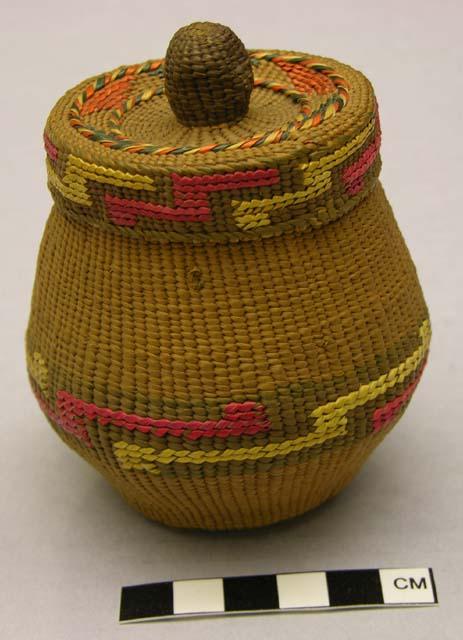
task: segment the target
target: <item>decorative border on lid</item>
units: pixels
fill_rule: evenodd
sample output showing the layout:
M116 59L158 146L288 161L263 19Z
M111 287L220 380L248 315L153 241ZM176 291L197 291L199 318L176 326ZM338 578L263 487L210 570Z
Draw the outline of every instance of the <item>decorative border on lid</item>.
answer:
M98 226L115 229L125 234L169 242L219 242L238 241L319 227L335 220L357 205L374 187L381 168L380 152L381 130L376 102L368 124L330 152L312 160L310 154L297 156L291 163L284 158L273 165L227 171L218 166L213 173L188 173L172 170L161 175L117 169L87 160L59 149L46 132L48 183L58 209L68 218Z
M291 138L298 132L318 125L342 110L349 100L349 82L331 67L315 60L309 56L276 54L270 51L250 52L250 57L257 62L263 60L276 63L291 64L302 64L310 70L319 72L330 79L336 88L336 93L332 95L319 107L313 111L310 107L307 92L295 90L278 83L255 79L255 88L266 89L284 94L300 105L300 112L294 120L277 129L236 142L211 144L198 147L186 146L161 146L135 141L125 136L119 128L121 120L130 109L143 102L163 93L163 86L146 91L123 102L121 107L112 111L111 127L110 131L103 131L84 122L83 117L84 105L90 98L113 82L128 76L134 76L146 73L162 74L163 60L149 61L137 66L121 67L113 72L98 76L74 101L69 111L69 123L83 136L108 148L139 154L151 155L170 155L193 154L252 148L280 142Z

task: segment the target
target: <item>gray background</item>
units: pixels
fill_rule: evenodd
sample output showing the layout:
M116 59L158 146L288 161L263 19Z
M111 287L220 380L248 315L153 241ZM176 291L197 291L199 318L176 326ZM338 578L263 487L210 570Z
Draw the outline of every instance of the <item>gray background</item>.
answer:
M2 59L0 291L2 348L0 472L0 627L2 638L35 639L202 638L288 637L295 638L453 638L458 637L463 620L461 600L463 512L461 507L462 385L461 278L462 210L462 2L391 1L387 2L331 0L327 2L242 0L237 2L119 0L71 3L48 0L23 2L2 0L0 20ZM337 58L361 70L373 81L379 102L383 132L383 183L417 266L431 314L433 328L432 357L407 414L347 490L334 501L298 519L261 530L220 534L172 530L147 521L125 505L96 472L60 443L40 413L26 382L23 342L38 246L51 201L46 186L42 132L47 114L60 94L83 78L118 65L163 56L169 37L182 25L199 18L220 21L232 27L249 47L294 49ZM338 568L434 566L440 600L439 608L260 615L153 623L121 627L116 624L120 585L167 579Z

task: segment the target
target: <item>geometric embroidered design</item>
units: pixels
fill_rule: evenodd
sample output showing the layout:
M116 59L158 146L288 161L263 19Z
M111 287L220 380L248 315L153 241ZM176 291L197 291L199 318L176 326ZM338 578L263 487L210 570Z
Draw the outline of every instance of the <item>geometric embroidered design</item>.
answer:
M372 422L374 431L377 432L391 424L411 397L419 382L424 369L424 362L415 378L403 392L403 393L390 401L383 406L375 410Z
M239 171L222 174L216 174L200 176L182 176L175 173L171 175L174 203L174 207L139 200L119 198L106 193L105 199L107 214L110 220L117 225L134 227L139 217L182 222L205 222L211 220L211 209L208 199L208 193L215 192L270 186L278 183L280 179L278 169L259 169L247 171Z
M347 413L352 410L375 399L397 384L401 384L405 379L419 368L426 356L429 346L431 334L429 321L425 320L418 331L421 338L421 343L413 354L399 365L377 379L367 384L362 385L355 391L336 400L314 410L311 415L316 418L315 426L317 431L321 433L330 433L335 432L343 435L347 434Z
M234 216L237 226L245 230L256 227L270 224L270 213L277 210L309 201L330 190L332 183L332 169L341 164L362 147L377 123L377 115L365 129L346 145L338 150L319 159L299 165L299 169L303 172L304 189L296 192L289 192L268 198L245 201L231 201L234 208ZM380 144L380 138L378 134L373 144L369 146L359 160L351 167L344 169L343 178L350 195L359 192L363 186L363 176L373 163L379 150Z
M365 150L361 155L358 160L351 165L345 168L342 174L342 179L345 185L347 193L353 197L355 195L363 189L364 176L373 164L380 150L380 143L381 137L379 131L374 140Z
M256 199L248 201L231 201L234 208L234 218L238 227L244 230L248 230L257 227L271 224L270 213L277 210L293 205L305 202L315 198L330 189L331 185L331 176L329 172L324 172L318 175L314 175L304 172L304 184L307 185L305 189L297 192L290 192L264 199Z
M78 204L88 206L92 206L92 201L87 189L87 182L88 180L134 190L154 191L153 181L150 177L137 174L133 174L86 162L72 155L69 155L66 165L65 173L62 181L56 173L48 160L47 161L48 178L51 185L61 192L64 197Z
M88 432L82 420L77 416L70 415L60 402L57 400L57 410L56 412L50 407L39 393L35 392L36 397L42 410L54 424L60 427L65 431L78 439L89 448L93 448Z
M104 427L109 425L130 431L136 431L161 437L167 435L179 437L183 435L188 439L193 441L205 436L212 437L217 436L223 438L231 436L252 435L269 430L270 425L263 406L251 401L242 403L228 403L223 410L223 415L221 419L200 421L196 420L188 421L164 419L155 419L105 408L96 405L79 399L64 390L57 392L57 406L61 422L67 425L82 425L84 419L96 422L98 426Z
M347 435L348 412L373 400L404 380L421 366L426 357L430 339L430 323L425 319L419 330L421 343L411 355L399 365L370 383L362 385L355 391L311 411L310 418L315 418L315 429L303 436L290 440L245 448L204 450L166 449L160 451L148 446L142 446L121 441L114 443L114 453L123 469L143 470L155 474L160 474L159 465L167 465L173 463L191 463L196 464L266 459L270 459L316 446L338 437Z
M208 222L213 218L209 196L210 192L232 191L231 205L236 226L245 231L271 224L271 213L289 207L309 202L330 191L333 186L333 169L342 164L363 147L366 141L375 128L377 132L374 140L353 163L342 170L340 178L347 194L352 197L364 189L364 177L374 163L379 153L381 135L377 108L373 117L365 129L341 148L316 160L302 163L295 168L302 173L303 189L262 198L238 199L235 194L238 190L272 186L280 183L280 171L276 168L250 170L191 176L172 173L171 178L173 205L161 204L143 199L120 197L112 193L106 193L103 197L108 220L119 226L134 227L140 218L178 222ZM87 180L119 187L129 190L155 191L154 180L149 176L125 172L87 162L72 155L68 155L63 178L58 177L51 162L57 159L58 151L46 136L48 182L65 197L73 202L88 207L92 205L92 199L87 187ZM308 82L309 72L303 68L303 82Z

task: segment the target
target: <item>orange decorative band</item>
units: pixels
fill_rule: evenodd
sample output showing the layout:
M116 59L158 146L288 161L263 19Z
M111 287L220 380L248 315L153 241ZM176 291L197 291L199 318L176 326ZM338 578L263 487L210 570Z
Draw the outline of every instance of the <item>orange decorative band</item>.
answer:
M98 426L103 427L110 425L130 431L137 431L161 437L168 435L179 437L184 436L188 439L193 441L203 437L213 437L226 438L230 436L251 435L269 430L270 424L263 406L252 401L240 403L229 402L224 408L222 418L218 420L188 421L161 419L156 419L136 415L101 407L79 399L64 390L57 392L56 413L47 409L49 416L56 420L57 424L70 433L85 440L89 439L85 424L85 420L96 422Z
M331 80L324 74L318 73L303 63L286 62L283 60L274 60L279 67L285 71L292 81L297 90L310 94L315 93L319 95L328 95L332 92L333 84Z
M189 177L176 174L172 174L172 188L175 207L151 203L133 199L120 198L109 194L105 194L105 201L108 218L116 225L134 227L139 217L153 218L159 220L168 220L180 222L203 222L211 220L211 210L208 200L208 193L213 192L268 186L278 184L280 178L278 169L259 170Z
M136 76L128 75L112 82L93 94L83 105L81 111L81 115L88 115L102 110L119 109L127 98L126 94Z
M255 88L265 89L283 94L298 104L299 113L294 120L277 129L265 132L237 142L221 143L198 146L162 146L136 141L124 135L120 128L122 119L127 112L141 103L163 94L163 87L148 89L137 95L128 98L112 110L108 131L101 130L86 122L83 116L91 110L87 105L89 101L95 101L95 94L104 90L108 96L112 93L108 90L112 83L119 82L124 78L152 72L163 75L163 60L149 61L139 66L122 67L111 73L100 76L81 93L73 103L69 111L69 123L82 135L107 147L134 153L162 155L192 154L251 148L279 142L291 138L297 131L316 126L334 115L344 107L349 97L349 83L333 69L308 56L280 55L267 51L250 53L250 57L256 61L262 59L284 65L298 64L298 71L302 65L308 72L320 74L332 84L333 92L321 94L327 96L326 101L313 111L310 106L307 90L299 91L278 83L255 79Z

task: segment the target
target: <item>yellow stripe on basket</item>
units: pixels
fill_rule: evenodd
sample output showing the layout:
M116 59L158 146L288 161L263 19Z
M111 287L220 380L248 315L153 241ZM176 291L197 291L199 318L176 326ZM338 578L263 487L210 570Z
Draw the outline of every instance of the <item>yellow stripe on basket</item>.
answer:
M313 177L306 183L308 185L306 189L299 191L276 195L270 198L252 200L248 201L237 201L233 200L231 204L234 208L234 218L238 227L245 229L270 223L269 213L287 207L303 203L315 198L329 190L331 186L331 175L328 171Z
M248 448L202 451L198 451L165 449L160 452L151 447L144 447L122 441L116 442L113 446L115 455L121 468L128 470L142 470L156 474L160 473L158 465L167 465L173 463L197 464L248 460L269 459L322 444L328 440L347 434L347 413L384 393L390 388L402 382L405 378L418 369L426 354L430 339L430 323L425 319L419 330L421 342L415 352L399 365L377 379L360 387L355 391L317 408L310 414L310 418L315 418L315 430L303 436L280 443L269 443L265 445Z
M133 174L94 164L85 161L71 154L67 160L65 172L64 176L61 180L54 170L50 162L47 159L47 166L49 181L51 185L61 192L63 196L72 201L87 206L92 206L92 201L86 185L88 180L101 183L134 190L139 190L154 191L153 181L150 177L138 174Z
M54 169L47 157L46 163L49 185L56 189L67 199L78 204L89 206L91 205L91 200L86 191L82 192L74 188L70 188L62 182L60 178Z
M27 367L30 375L35 381L45 396L47 396L48 388L48 371L45 360L40 353L36 351L32 354L28 353L26 355Z
M383 394L390 388L404 381L404 379L418 369L424 358L429 346L431 332L429 323L426 319L418 330L422 341L416 351L397 367L370 383L360 386L359 389L347 395L339 397L337 400L317 408L312 412L311 417L316 418L315 424L316 430L325 433L337 432L341 428L345 428L347 421L346 414L357 407L361 406Z
M320 170L327 171L342 163L351 155L360 149L372 132L375 127L376 120L374 119L354 138L348 143L334 152L311 162L300 165L300 168L305 172L306 180L309 180L311 176L315 176Z

